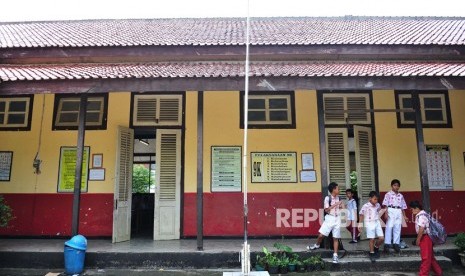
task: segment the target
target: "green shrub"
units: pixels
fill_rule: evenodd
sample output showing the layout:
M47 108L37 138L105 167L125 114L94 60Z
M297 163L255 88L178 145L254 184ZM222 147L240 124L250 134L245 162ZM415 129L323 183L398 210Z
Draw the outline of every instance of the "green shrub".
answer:
M9 222L14 218L12 214L12 210L10 206L6 204L5 200L4 200L3 196L0 195L0 227L7 227Z
M465 234L464 232L460 232L456 237L454 241L454 244L458 247L460 252L465 252Z

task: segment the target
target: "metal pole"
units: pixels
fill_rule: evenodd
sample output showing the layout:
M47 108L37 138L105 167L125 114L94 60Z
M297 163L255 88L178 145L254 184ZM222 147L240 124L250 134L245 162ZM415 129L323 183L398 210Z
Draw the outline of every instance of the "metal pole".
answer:
M321 92L317 92L317 100L318 118L319 140L320 148L320 152L321 184L322 192L321 194L323 202L325 197L328 193L327 191L328 183L328 179L327 156L326 144L325 123L325 112L324 107L323 96Z
M197 124L197 158L197 248L199 251L203 250L203 95L204 91L199 91L198 94Z
M249 86L249 46L250 40L249 36L250 28L250 16L249 12L250 8L250 0L247 0L247 9L246 32L246 45L245 68L245 80L244 103L244 118L243 155L243 189L244 193L243 200L244 224L244 241L241 261L242 275L249 275L250 271L250 256L249 247L247 239L248 233L248 203L247 199L248 195L247 184L248 180L247 178L248 172L247 168L248 142L248 108Z
M418 157L420 173L420 178L422 197L423 206L425 211L429 212L431 211L430 204L429 186L428 177L426 157L426 151L424 141L421 112L421 107L418 94L416 91L412 93L412 105L415 111L415 130L417 143Z
M86 116L87 104L87 94L83 93L80 97L79 120L78 132L77 147L76 165L75 174L74 191L73 200L72 223L72 236L78 235L79 225L79 213L80 203L82 171L83 168L82 165L84 151L85 129Z

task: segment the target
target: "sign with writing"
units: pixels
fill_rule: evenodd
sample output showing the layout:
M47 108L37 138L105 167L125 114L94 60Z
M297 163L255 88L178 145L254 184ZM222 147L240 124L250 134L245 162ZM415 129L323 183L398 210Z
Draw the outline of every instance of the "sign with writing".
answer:
M13 152L11 151L1 151L0 154L0 181L10 181L11 171L12 164Z
M60 154L59 174L58 185L58 192L73 192L74 190L75 175L77 154L77 147L61 147ZM88 184L87 186L88 173L89 157L90 147L86 146L84 149L82 169L81 188L81 192L87 192Z
M252 183L297 183L297 164L296 152L251 152L251 175Z
M242 172L241 165L242 167L241 157L242 151L240 146L212 146L211 151L211 180L212 184L211 188L212 192L240 192L242 189Z
M452 174L450 160L450 155L449 146L445 145L426 145L426 155L428 174L428 180L430 189L437 189L441 190L453 188L452 181Z

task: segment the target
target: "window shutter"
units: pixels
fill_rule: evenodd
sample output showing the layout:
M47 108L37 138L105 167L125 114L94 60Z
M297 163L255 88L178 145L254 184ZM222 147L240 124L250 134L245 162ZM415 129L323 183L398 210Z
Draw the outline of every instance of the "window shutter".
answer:
M358 180L358 190L361 200L368 200L368 196L371 191L375 190L374 167L373 155L372 140L372 132L370 128L359 126L354 126L354 136L356 151L357 174Z
M164 200L176 200L177 168L178 138L176 133L163 133L160 137L160 166L158 174L159 174L159 199L163 201Z
M335 182L339 184L340 190L340 194L344 196L345 187L350 187L349 170L349 165L348 138L347 129L338 129L335 128L331 129L326 129L326 141L328 157L328 176L329 182Z
M133 130L120 127L119 130L119 140L118 149L119 153L118 160L118 173L117 171L118 179L118 201L127 201L131 190L132 180L132 169L133 147Z
M360 110L364 110L369 109L369 95L367 94L346 93L346 94L323 94L325 117L325 124L346 124L348 119L349 124L371 124L371 118L368 113L364 112L364 113L359 112ZM349 111L357 111L353 113ZM334 111L340 111L338 112L333 112Z
M362 123L366 124L370 123L370 118L369 113L361 113L359 112L355 113L351 113L350 111L357 111L364 110L368 109L368 97L366 96L348 96L347 99L347 109L350 113L347 114L349 121L349 123L353 124L358 123Z
M325 123L328 124L344 124L345 122L345 115L343 112L337 113L331 113L331 111L344 111L344 97L340 96L324 95L324 101L325 119Z
M135 126L179 126L182 122L182 95L134 95L133 124Z

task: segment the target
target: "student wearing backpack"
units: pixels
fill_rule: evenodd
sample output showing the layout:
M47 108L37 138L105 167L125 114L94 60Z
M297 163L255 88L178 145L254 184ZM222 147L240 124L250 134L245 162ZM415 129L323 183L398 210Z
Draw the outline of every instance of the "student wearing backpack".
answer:
M430 223L429 219L430 217L423 209L421 204L417 201L412 201L409 205L413 214L415 215L415 228L417 233L417 237L414 244L420 246L421 262L419 276L428 276L431 270L438 276L442 276L442 270L434 256L433 246L433 242L429 235L430 231L429 227Z
M333 182L328 185L328 190L330 195L325 197L324 202L324 206L325 216L324 221L319 230L319 235L315 244L307 246L307 250L314 250L320 248L320 245L324 237L328 236L332 231L333 239L333 247L334 251L333 256L333 263L338 263L338 256L339 240L341 237L340 233L341 221L341 211L344 207L343 201L340 200L339 196L339 188L337 183Z

